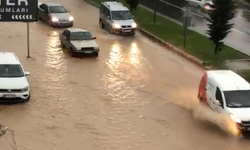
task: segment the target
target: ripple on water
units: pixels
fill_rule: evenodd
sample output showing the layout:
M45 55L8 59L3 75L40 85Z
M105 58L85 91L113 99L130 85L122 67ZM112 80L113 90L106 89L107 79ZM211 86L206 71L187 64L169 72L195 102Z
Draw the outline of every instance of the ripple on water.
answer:
M66 79L67 71L67 65L68 59L60 47L59 35L57 31L51 31L48 35L44 57L45 59L43 66L39 66L42 67L37 71L36 80L36 84L39 91L35 91L38 93L38 92L43 94L41 94L35 95L40 97L44 100L37 103L41 104L43 103L42 107L43 106L48 107L53 111L60 113L64 111L66 112L66 111L69 106L69 104L67 104L68 99L68 95L65 92L68 86Z

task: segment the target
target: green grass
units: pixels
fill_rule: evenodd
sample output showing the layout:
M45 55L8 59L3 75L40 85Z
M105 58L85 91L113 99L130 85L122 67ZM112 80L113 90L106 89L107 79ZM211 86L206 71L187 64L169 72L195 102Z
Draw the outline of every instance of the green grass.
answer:
M238 59L248 59L249 57L250 56L245 55L234 50L234 49L227 46L224 46L223 50L216 55L215 55L213 50L214 48L212 44L208 39L208 38L198 33L191 30L188 30L187 44L185 50L183 47L184 40L183 35L183 26L180 25L176 23L161 16L157 16L157 22L153 24L153 14L152 12L141 7L138 7L138 8L134 15L135 15L135 19L138 24L140 28L144 29L157 36L169 43L178 47L182 49L188 53L198 58L203 61L220 61ZM106 0L91 0L94 2L98 4ZM123 0L121 1L124 2Z
M247 70L242 70L236 73L238 73L239 74L249 82L250 82L250 70L245 69Z

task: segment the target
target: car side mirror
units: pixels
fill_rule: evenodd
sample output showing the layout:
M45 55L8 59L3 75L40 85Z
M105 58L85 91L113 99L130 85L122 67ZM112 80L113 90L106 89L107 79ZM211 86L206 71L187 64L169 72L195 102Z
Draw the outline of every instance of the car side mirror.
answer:
M216 100L214 100L214 103L219 106L221 106L221 105L220 101Z
M93 37L93 39L96 39L96 37Z
M25 76L29 76L30 74L30 72L25 72Z

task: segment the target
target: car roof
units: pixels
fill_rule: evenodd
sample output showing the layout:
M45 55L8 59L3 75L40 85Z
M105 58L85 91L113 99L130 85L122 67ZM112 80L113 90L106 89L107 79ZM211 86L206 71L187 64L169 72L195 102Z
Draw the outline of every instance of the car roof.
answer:
M20 64L20 62L17 56L15 56L17 55L11 52L0 52L0 64Z
M64 6L62 4L55 2L46 2L42 4L46 4L48 6Z
M111 11L125 11L130 10L122 4L122 3L114 1L107 1L102 3L107 6Z
M69 30L71 32L90 32L88 30L81 28L67 28L67 30Z
M242 77L236 73L230 70L209 70L211 71L207 71L208 78L213 78L218 84L219 88L223 91L227 91L244 90L250 90L250 84Z

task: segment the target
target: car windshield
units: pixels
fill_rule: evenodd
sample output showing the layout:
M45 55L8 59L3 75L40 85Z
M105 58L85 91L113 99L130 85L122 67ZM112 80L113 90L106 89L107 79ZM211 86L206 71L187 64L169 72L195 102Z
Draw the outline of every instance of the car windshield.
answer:
M130 12L128 11L112 11L111 16L112 14L112 19L115 20L128 20L132 19L132 16Z
M225 97L227 107L234 108L246 107L250 107L250 90L240 90L238 91L225 91L223 92Z
M70 40L92 40L93 38L90 32L71 32L70 36Z
M49 12L52 13L67 13L68 11L64 8L66 7L60 6L50 6L49 8Z
M24 77L24 73L21 66L19 65L0 65L0 77L3 78L7 78L20 77Z

